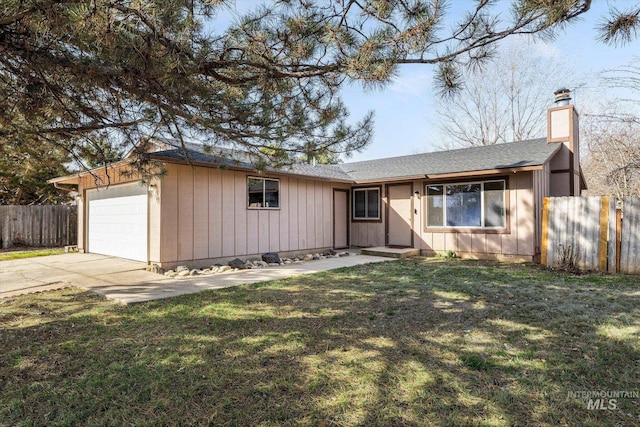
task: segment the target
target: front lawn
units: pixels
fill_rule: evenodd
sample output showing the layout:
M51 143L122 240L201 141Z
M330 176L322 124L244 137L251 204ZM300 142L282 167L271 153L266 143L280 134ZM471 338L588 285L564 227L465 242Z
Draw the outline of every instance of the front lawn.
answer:
M70 289L0 301L0 425L214 425L391 426L395 425L578 426L635 425L640 424L640 281L638 277L552 273L535 266L506 265L469 261L435 261L415 258L208 292L134 306L121 306L90 293ZM602 403L585 396L598 391L611 392ZM611 397L613 392L631 393Z

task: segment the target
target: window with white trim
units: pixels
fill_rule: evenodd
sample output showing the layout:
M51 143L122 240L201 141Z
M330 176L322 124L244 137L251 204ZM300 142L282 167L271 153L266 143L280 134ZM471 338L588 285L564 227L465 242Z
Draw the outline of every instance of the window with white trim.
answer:
M505 180L488 181L448 184L426 185L427 205L427 227L463 228L503 229L506 225L506 210L505 203L506 184Z
M263 209L274 209L279 208L279 180L253 177L249 177L247 181L248 197L248 208Z
M353 205L353 220L380 220L380 187L374 187L372 188L355 188L352 193Z

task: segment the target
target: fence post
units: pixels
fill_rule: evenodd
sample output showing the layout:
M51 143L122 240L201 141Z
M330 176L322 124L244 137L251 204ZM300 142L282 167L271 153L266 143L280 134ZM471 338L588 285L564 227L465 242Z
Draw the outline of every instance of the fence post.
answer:
M548 213L549 205L549 198L545 197L543 200L542 223L541 249L541 264L547 266L548 248L548 231L549 211Z
M607 271L610 273L617 273L618 246L617 248L617 228L616 230L617 223L616 218L617 214L616 207L617 199L611 197L609 204L609 215L608 234L607 257Z
M622 218L622 209L616 209L616 220L615 229L616 227L615 236L616 257L615 262L616 268L616 272L620 272L621 258L621 248L622 244L621 240Z

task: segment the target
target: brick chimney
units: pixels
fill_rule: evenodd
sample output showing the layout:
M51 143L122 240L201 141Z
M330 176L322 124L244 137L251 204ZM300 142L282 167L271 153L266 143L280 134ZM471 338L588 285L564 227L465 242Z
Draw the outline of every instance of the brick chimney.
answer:
M547 143L559 143L563 145L550 162L550 196L579 196L581 191L579 143L579 119L578 114L571 102L570 89L563 88L554 92L555 98L555 104L548 110L547 117L548 121Z

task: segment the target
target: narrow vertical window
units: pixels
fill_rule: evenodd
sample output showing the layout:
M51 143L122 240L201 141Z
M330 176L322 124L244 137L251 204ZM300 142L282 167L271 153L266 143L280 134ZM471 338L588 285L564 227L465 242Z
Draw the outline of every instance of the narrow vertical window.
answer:
M427 187L427 226L432 227L442 227L444 224L444 204L443 185L437 185L431 186L431 185Z
M505 227L506 222L505 217L505 182L503 181L484 182L484 227L500 228Z

